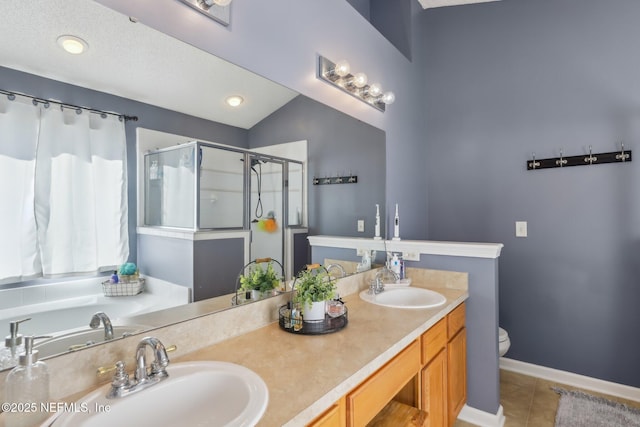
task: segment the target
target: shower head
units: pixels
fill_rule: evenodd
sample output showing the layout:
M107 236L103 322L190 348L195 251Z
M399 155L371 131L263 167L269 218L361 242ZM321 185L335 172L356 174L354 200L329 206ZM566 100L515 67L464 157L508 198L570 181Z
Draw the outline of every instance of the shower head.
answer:
M258 173L258 172L255 168L256 165L260 165L268 162L264 161L266 160L255 159L257 158L252 158L251 161L251 170L253 170L257 175ZM240 161L244 162L244 158L241 158Z

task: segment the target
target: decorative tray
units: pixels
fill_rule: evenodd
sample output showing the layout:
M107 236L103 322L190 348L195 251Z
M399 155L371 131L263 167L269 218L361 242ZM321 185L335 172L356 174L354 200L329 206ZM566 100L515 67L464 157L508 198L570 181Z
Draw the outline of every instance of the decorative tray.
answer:
M290 333L306 335L318 335L336 332L344 328L348 323L347 309L345 304L343 314L333 318L329 314L325 314L325 318L321 320L306 321L301 317L292 319L290 305L286 304L279 308L279 324L280 328Z

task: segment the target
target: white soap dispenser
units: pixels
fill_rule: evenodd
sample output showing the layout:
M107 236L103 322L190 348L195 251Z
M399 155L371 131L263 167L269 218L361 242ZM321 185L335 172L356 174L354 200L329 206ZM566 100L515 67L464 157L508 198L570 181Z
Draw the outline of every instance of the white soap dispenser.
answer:
M24 340L25 352L19 356L18 365L6 376L5 389L6 402L10 404L16 404L16 411L7 411L5 415L5 427L26 427L38 425L50 415L41 405L49 402L50 391L49 386L49 374L47 365L43 362L38 360L38 350L33 350L33 341L41 337L26 336Z
M18 331L19 324L32 319L30 318L10 322L10 335L6 336L5 341L5 347L0 350L0 370L13 367L18 364L18 356L24 352L23 337Z

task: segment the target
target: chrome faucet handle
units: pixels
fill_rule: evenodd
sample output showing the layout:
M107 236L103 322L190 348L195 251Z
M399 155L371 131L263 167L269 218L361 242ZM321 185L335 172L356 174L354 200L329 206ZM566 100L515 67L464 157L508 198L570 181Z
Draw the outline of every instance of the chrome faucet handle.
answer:
M377 280L375 279L370 280L370 281L368 293L370 295L375 295L377 292Z
M116 371L113 377L111 384L111 388L109 392L106 397L109 398L120 397L123 393L130 385L129 376L126 372L124 362L118 361L115 366L116 366Z

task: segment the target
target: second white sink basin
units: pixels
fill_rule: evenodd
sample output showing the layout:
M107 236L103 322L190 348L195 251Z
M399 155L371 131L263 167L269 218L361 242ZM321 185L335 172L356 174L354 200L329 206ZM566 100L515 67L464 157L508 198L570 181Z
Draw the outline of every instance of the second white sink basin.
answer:
M78 407L86 407L87 411L63 413L47 425L54 427L102 427L125 426L147 427L170 426L254 426L264 414L268 401L268 389L263 380L254 372L242 366L226 362L186 362L171 364L167 369L169 377L157 384L129 396L109 400L105 397L111 385L104 386L77 401Z
M421 308L434 308L445 304L446 300L444 296L437 292L427 289L415 287L400 287L388 289L378 294L374 295L369 294L367 290L361 292L360 297L364 300L373 304L396 308L418 309Z

